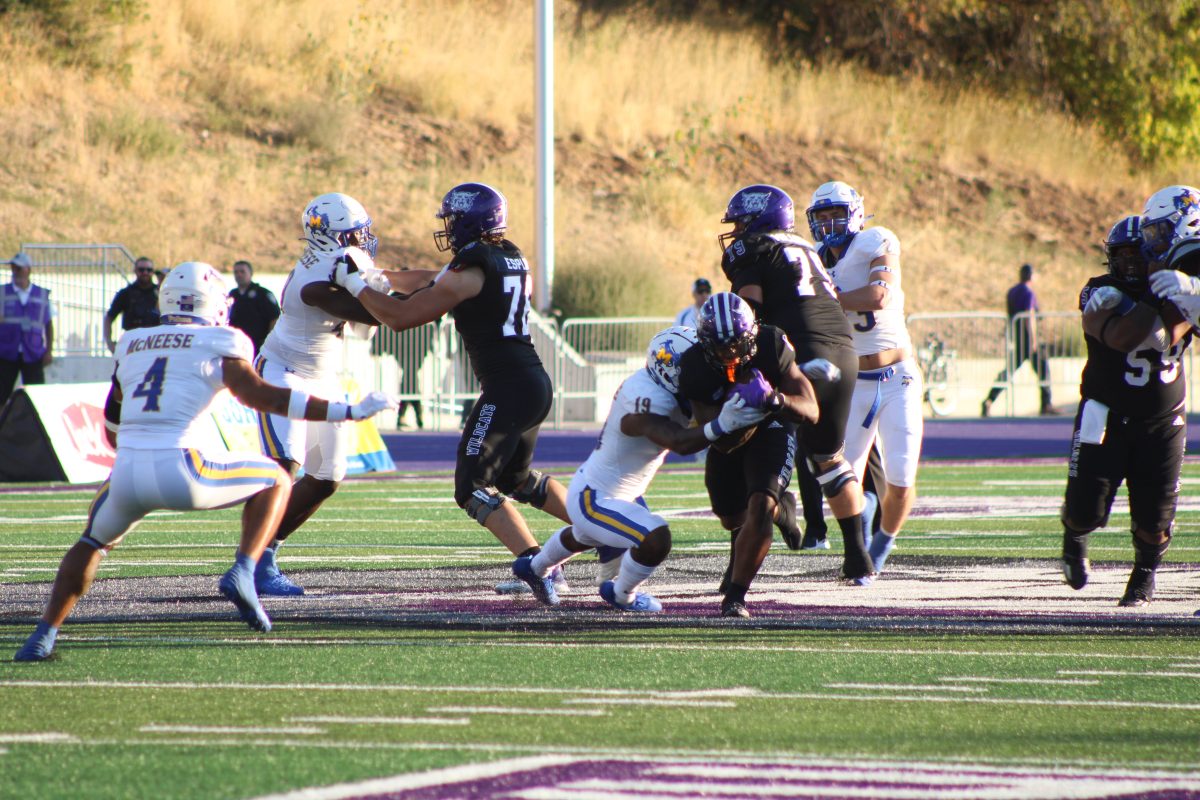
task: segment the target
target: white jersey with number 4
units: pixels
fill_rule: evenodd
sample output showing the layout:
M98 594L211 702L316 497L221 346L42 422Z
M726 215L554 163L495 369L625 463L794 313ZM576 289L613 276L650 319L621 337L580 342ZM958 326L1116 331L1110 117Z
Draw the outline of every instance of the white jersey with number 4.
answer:
M300 294L307 285L317 282L329 282L337 260L343 251L331 253L319 253L307 250L297 262L285 283L279 298L281 314L259 352L266 360L281 363L288 371L307 379L329 378L338 367L342 346L343 320L303 301Z
M130 330L124 333L115 348L116 366L115 376L123 395L118 443L119 448L156 449L203 447L207 442L201 418L215 396L224 387L222 358L237 358L250 361L254 346L243 332L233 327L171 324Z
M846 315L850 323L856 352L858 356L870 355L893 348L911 349L911 342L904 320L904 297L899 264L887 266L894 280L889 283L890 301L886 308L869 312L847 311ZM899 254L900 246L896 235L886 228L872 226L857 233L830 273L840 294L865 287L871 282L871 262L887 254Z
M688 424L688 418L680 408L675 396L656 382L643 368L625 380L615 395L612 406L595 449L578 471L575 478L604 495L619 499L634 500L642 496L666 456L667 450L642 436L629 436L621 431L621 420L625 415L647 413L665 416L682 425Z

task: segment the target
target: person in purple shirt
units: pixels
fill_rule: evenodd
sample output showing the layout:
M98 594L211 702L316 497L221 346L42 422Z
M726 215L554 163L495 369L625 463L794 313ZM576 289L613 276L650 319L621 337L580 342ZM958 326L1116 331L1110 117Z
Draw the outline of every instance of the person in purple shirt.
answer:
M1061 413L1051 405L1048 361L1044 352L1038 345L1036 326L1036 313L1040 310L1032 285L1034 269L1031 264L1023 264L1019 272L1020 282L1009 289L1006 299L1007 313L1010 323L1014 325L1014 348L1008 365L997 376L991 389L981 406L981 416L988 417L993 404L1003 391L1012 374L1028 359L1037 373L1040 385L1041 401L1040 414L1045 415L1056 415ZM1014 317L1024 312L1033 312L1030 316L1013 323Z

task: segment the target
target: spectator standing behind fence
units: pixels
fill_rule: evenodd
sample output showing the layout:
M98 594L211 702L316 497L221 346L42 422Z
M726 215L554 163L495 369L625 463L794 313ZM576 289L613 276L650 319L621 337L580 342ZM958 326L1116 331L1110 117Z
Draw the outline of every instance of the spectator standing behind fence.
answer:
M0 405L4 404L12 394L18 374L25 386L44 383L44 368L52 362L53 312L49 299L50 291L43 287L30 283L32 260L24 252L16 254L9 262L13 280L3 288L3 316L0 320Z
M236 286L228 295L231 300L230 315L230 325L243 331L251 341L254 347L254 354L258 353L267 335L271 331L280 315L280 308L277 300L271 292L259 284L252 281L253 269L249 261L241 260L234 263L232 268Z
M122 317L122 329L126 331L138 328L157 326L159 322L158 299L158 288L154 279L154 265L152 260L146 257L139 257L135 262L135 281L117 292L105 316L104 327L104 335L109 352L114 352L116 343L112 333L112 326L118 315Z
M995 380L993 386L981 406L981 416L988 417L993 404L1014 374L1028 359L1038 376L1041 398L1040 415L1057 415L1061 413L1051 405L1048 359L1037 338L1036 316L1040 309L1032 286L1034 270L1031 264L1023 264L1019 272L1020 282L1008 290L1006 301L1007 315L1014 334L1014 347L1011 359ZM1013 324L1013 319L1025 311L1029 314Z
M675 325L688 327L695 330L697 326L697 315L704 302L712 295L712 287L710 281L704 278L698 278L693 282L692 293L694 304L685 308L676 315Z

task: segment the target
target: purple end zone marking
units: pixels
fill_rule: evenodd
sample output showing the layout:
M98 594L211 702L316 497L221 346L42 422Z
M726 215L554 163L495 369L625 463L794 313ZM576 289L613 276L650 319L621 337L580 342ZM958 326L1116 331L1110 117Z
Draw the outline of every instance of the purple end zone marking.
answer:
M519 796L532 789L557 789L566 793L603 790L600 786L581 787L584 782L623 783L622 792L668 793L673 797L686 798L718 795L727 798L759 798L768 786L775 796L811 797L815 788L826 798L876 796L889 791L959 799L990 794L1016 796L1029 791L1047 797L1103 798L1110 800L1134 797L1153 800L1195 800L1200 797L1200 788L1191 786L1190 776L1144 776L1124 771L1057 772L1049 770L916 765L904 767L883 764L876 769L860 765L822 763L819 759L809 764L791 763L666 761L630 761L614 759L586 759L533 769L516 768L511 773L371 794L354 795L354 800L455 800L471 798ZM685 784L701 784L703 788L689 790ZM745 775L729 774L742 769Z

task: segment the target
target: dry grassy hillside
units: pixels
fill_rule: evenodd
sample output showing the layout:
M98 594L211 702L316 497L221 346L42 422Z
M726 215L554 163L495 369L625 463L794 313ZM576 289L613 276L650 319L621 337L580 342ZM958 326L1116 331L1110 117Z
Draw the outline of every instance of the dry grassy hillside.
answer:
M418 0L349 4L356 12L334 21L317 0L147 0L143 17L107 30L100 68L55 49L27 12L9 10L0 38L8 66L0 82L1 251L13 251L20 241L119 241L162 262L202 258L223 267L244 256L266 271L286 271L297 252L298 215L311 195L337 189L358 196L375 216L384 263L435 264L433 212L446 188L465 179L493 182L511 198L514 239L532 251L532 3ZM801 70L772 63L753 37L618 18L597 23L560 1L557 44L558 276L561 296L571 309L667 314L685 302L691 277L718 275L716 236L726 199L741 184L763 181L782 185L802 207L818 182L846 179L865 195L870 213L902 238L910 310L996 308L1023 260L1040 266L1043 307L1068 309L1082 280L1097 269L1099 239L1117 216L1137 211L1148 192L1168 182L1200 182L1195 163L1157 172L1136 169L1094 130L1053 113L970 90L948 94L924 84L870 78L848 66Z

